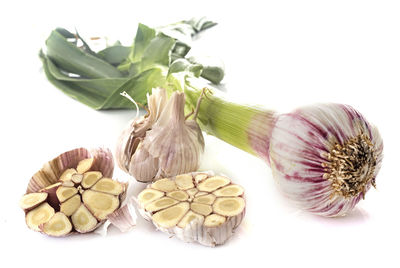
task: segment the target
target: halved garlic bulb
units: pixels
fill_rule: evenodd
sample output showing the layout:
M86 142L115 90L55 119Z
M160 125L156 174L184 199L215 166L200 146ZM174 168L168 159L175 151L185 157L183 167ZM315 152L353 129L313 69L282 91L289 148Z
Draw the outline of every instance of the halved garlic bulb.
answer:
M100 148L89 151L83 148L79 148L64 153L45 164L30 180L26 194L20 199L20 206L26 213L26 223L30 229L42 232L51 236L64 236L74 231L80 233L92 232L110 217L113 224L123 231L127 230L125 223L130 220L130 227L134 225L135 212L131 210L122 217L119 208L124 199L127 185L111 179L114 167L112 153L107 149Z
M156 181L140 192L137 198L138 209L142 216L155 225L157 229L169 234L174 235L186 242L197 242L206 246L214 246L223 244L233 235L236 228L240 225L245 213L245 206L244 191L242 187L232 183L228 177L210 175L213 173L198 173L194 172L180 175L170 178L164 178Z

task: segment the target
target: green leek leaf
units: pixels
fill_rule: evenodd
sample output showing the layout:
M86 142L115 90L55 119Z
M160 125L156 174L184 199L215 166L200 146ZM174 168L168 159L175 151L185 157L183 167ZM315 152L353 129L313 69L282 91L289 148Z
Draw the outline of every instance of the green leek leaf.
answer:
M81 50L73 44L69 42L57 31L53 31L46 42L47 50L46 52L48 57L52 59L57 65L59 67L66 71L80 75L89 78L123 77L122 76L121 72L116 68L110 64Z
M105 48L97 53L98 57L115 66L119 65L120 64L128 57L130 52L130 48L125 46L119 45L116 45Z
M135 67L134 70L136 70L132 72L131 65L136 63L140 61L144 52L150 43L154 38L156 34L155 30L145 25L140 23L137 30L133 45L131 46L129 55L127 59L118 66L118 70L125 72L129 71L130 74L138 73Z
M51 60L41 52L40 56L43 62L44 70L49 81L58 88L71 97L95 109L132 109L133 107L131 102L124 98L121 98L120 93L125 91L139 103L146 104L146 94L151 92L152 88L165 86L166 79L164 74L166 70L160 67L150 69L135 76L130 78L116 78L112 79L108 78L90 79L74 78L60 72Z
M159 65L169 66L170 62L170 52L176 41L172 38L163 34L159 34L154 38L153 38L144 51L141 61L141 66L142 70L146 70L151 66L155 64L161 64Z
M203 18L198 20L183 21L156 29L151 28L139 23L132 47L124 47L118 42L98 52L93 51L81 36L77 33L72 33L62 27L52 31L46 42L45 52L40 51L40 56L47 79L54 85L69 96L94 109L135 109L130 101L120 96L121 92L125 91L139 103L146 104L146 94L156 87L164 87L170 91L179 85L180 80L170 78L172 73L178 77L183 73L195 77L203 76L210 80L219 82L223 75L223 69L219 70L220 66L216 65L205 65L194 60L185 58L191 47L190 43L192 38L200 32L216 24Z

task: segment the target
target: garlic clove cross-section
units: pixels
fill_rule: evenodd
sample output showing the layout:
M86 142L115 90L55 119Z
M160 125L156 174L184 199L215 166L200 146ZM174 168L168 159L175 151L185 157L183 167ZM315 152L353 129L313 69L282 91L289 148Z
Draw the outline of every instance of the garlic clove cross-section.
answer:
M127 185L111 179L113 171L113 158L110 150L101 148L90 151L82 148L69 151L46 163L30 180L26 194L20 199L20 206L26 213L26 223L30 229L52 236L58 237L67 235L73 232L84 233L93 231L102 224L112 215L114 225L119 226L119 222L125 221L128 216L135 217L133 209L127 212L123 218L114 215L118 210L125 197ZM135 224L131 219L130 227Z
M242 187L232 183L229 178L221 176L215 176L205 173L189 173L170 178L163 178L153 183L138 194L137 201L139 211L144 218L150 221L160 230L166 233L173 235L186 242L197 242L203 245L210 246L215 246L225 243L233 234L236 228L240 225L245 213L245 206L244 191ZM195 197L196 193L203 193Z

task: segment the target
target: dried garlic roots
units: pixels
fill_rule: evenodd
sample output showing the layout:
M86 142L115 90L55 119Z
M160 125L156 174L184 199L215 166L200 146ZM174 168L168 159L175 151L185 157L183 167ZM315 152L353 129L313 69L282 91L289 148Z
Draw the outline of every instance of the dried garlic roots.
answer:
M156 227L162 231L176 236L180 239L187 242L196 242L208 246L213 246L222 244L233 235L234 230L239 226L245 213L245 201L243 197L244 191L242 187L232 183L230 179L220 176L211 176L205 173L189 173L170 178L166 178L156 181L140 193L137 198L139 210L143 217L153 223Z
M36 192L25 194L20 201L20 206L26 213L26 224L31 230L39 231L51 236L64 236L74 231L81 233L86 233L94 230L112 213L119 208L122 196L125 191L125 185L109 178L104 178L102 172L92 170L94 158L88 158L80 161L76 168L69 168L65 170L59 178L58 182L50 185Z

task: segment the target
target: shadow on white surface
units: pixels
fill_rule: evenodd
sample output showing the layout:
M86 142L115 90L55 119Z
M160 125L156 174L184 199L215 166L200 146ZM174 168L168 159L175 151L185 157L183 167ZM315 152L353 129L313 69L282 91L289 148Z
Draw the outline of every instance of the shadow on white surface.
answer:
M297 218L302 218L303 220L312 221L316 223L319 223L323 225L329 225L337 227L340 226L347 226L361 225L365 223L370 219L370 215L367 211L360 207L356 207L355 209L345 216L328 218L329 217L324 217L315 215L299 210L291 214L299 217Z

